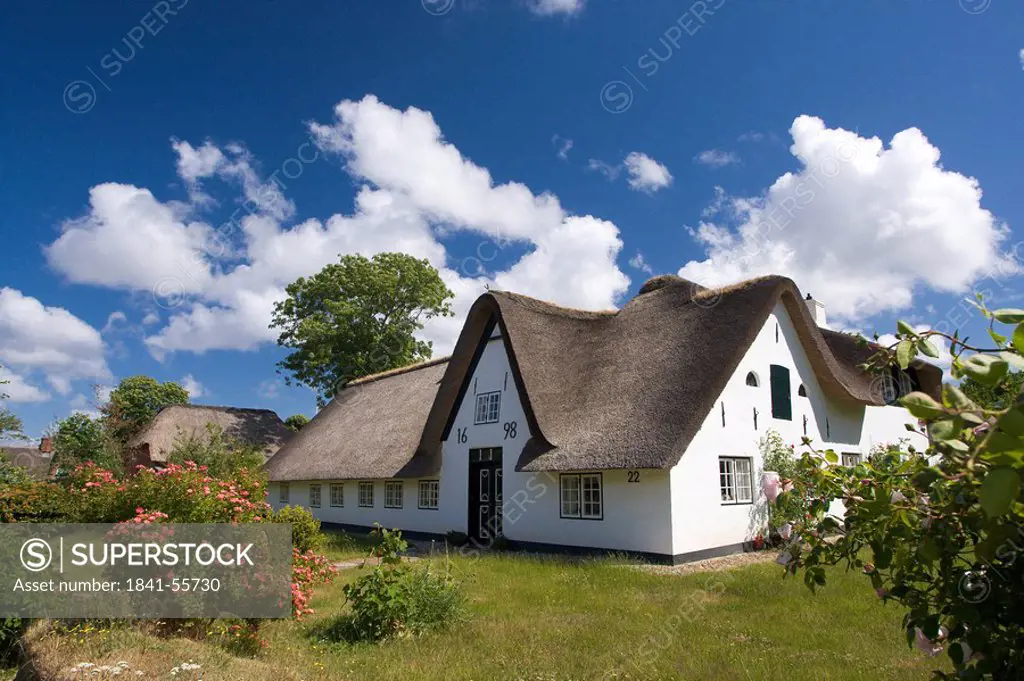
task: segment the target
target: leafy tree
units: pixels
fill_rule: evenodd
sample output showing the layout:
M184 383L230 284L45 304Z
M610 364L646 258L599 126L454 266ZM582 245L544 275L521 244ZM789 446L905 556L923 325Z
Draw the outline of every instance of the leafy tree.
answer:
M122 445L149 423L160 409L172 405L189 404L189 394L180 384L173 382L161 383L151 377L140 375L123 379L111 393L108 403L101 407L111 436Z
M94 419L83 413L76 413L58 422L52 433L52 438L54 449L54 468L65 472L73 470L76 465L90 461L110 470L119 471L122 467L120 448L112 441L106 430L102 419Z
M23 428L23 422L13 412L9 411L5 406L0 409L0 440L17 439L27 439L22 432ZM0 389L0 400L6 400L9 396ZM8 380L0 380L0 386L8 384ZM2 370L2 365L0 365L0 370Z
M303 414L295 414L285 419L284 423L291 431L297 432L308 423L310 419Z
M7 454L0 445L0 486L7 485L19 485L29 483L31 478L25 468L17 465L11 461Z
M179 434L168 456L168 462L176 464L184 464L191 461L200 466L206 466L209 476L221 479L230 479L241 470L258 471L265 461L264 453L256 448L239 441L225 434L224 428L208 422L205 435L191 434L187 435Z
M449 300L454 296L428 261L400 253L381 253L369 259L359 255L343 255L337 264L330 264L310 278L301 278L287 287L287 299L275 304L271 327L280 330L278 345L294 350L277 365L286 373L287 384L304 384L317 391L318 406L323 406L348 382L359 377L404 366L431 357L432 343L416 340L414 333L423 328L423 321L438 316L452 316Z
M1019 397L1024 389L1024 373L1008 373L997 385L988 385L969 376L964 378L959 386L966 396L980 406L993 409L1005 408L1017 402Z
M1008 681L1024 677L1024 526L1024 400L999 397L993 404L979 404L954 384L943 385L941 401L918 391L901 399L912 415L924 421L931 444L925 452L892 448L853 468L842 467L836 452L810 450L801 456L791 490L782 492L773 503L800 504L802 512L793 522L793 540L779 559L791 573L801 573L811 589L827 584L826 566L840 564L862 570L880 599L900 603L906 610L904 624L907 641L930 654L947 653L956 673L934 672L937 679ZM939 354L929 337L940 336L951 342L953 379L968 378L1002 396L1017 396L1018 372L1024 370L1024 310L1004 309L989 311L979 296L978 307L990 321L991 347L977 347L956 336L933 331L919 332L900 321L895 345L880 350L864 367L887 372L894 359L904 370L919 353L934 358ZM841 500L846 508L843 518L828 514L832 501ZM996 330L996 323L1013 325L1006 335Z

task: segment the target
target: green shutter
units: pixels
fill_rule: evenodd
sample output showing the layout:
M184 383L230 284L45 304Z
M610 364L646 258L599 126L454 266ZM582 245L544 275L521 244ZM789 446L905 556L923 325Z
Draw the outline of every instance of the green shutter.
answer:
M790 379L790 373L788 368L776 365L770 365L770 380L772 407L772 416L777 419L792 420L791 388Z

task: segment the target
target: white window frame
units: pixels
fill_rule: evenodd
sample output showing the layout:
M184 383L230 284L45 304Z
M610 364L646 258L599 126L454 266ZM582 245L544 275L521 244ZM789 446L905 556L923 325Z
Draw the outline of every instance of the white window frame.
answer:
M476 405L474 413L474 425L496 423L500 420L500 413L501 391L495 391L476 395Z
M601 473L582 473L578 474L560 474L560 517L567 519L603 520L603 477Z
M322 500L322 485L318 483L314 484L310 484L309 491L309 504L310 508L320 508Z
M841 462L843 467L855 467L862 462L862 454L855 452L841 453Z
M374 490L375 484L372 482L362 481L358 483L358 507L371 508L374 506Z
M722 505L741 505L752 504L754 495L753 482L753 465L752 458L748 457L722 456L719 460L719 474L720 500Z
M438 510L439 506L439 480L420 480L418 486L418 508L422 510Z
M391 509L399 509L403 508L404 496L404 481L390 480L385 482L385 488L384 507ZM397 489L397 502L395 499Z
M290 499L290 488L289 483L279 483L279 503L284 504L288 504Z
M344 483L331 483L330 488L330 506L338 508L344 507Z

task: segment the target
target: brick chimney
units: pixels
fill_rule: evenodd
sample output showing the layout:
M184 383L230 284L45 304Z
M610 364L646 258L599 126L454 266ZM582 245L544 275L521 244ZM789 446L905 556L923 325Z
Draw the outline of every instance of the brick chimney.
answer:
M51 454L53 450L52 441L50 437L42 437L40 441L38 449L40 453Z
M807 293L805 302L814 321L817 326L827 328L825 304L813 298L810 293Z

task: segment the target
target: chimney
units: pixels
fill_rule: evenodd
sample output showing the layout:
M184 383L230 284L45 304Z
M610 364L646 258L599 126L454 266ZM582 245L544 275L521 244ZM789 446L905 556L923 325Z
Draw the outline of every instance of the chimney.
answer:
M813 298L808 292L805 302L814 321L817 326L827 328L825 305L821 302Z
M38 449L40 453L49 454L53 451L52 441L50 437L42 437L40 441Z

